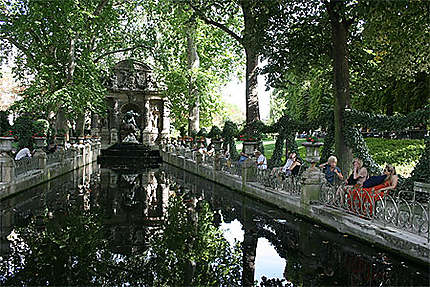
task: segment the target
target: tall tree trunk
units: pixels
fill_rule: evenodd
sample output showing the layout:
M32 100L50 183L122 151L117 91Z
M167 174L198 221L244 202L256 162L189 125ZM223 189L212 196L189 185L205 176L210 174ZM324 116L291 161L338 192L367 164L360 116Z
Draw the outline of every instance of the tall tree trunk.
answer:
M257 76L258 60L258 56L254 50L250 47L245 48L246 54L246 122L249 123L260 120L259 103L257 88Z
M79 114L76 120L76 136L81 137L85 136L84 135L85 123L85 114L81 113L83 114Z
M198 71L199 67L199 57L197 53L197 46L195 40L195 35L196 23L194 19L191 19L187 27L187 57L189 73L189 81L188 85L189 103L190 103L189 107L188 130L189 136L194 132L198 132L199 130L200 111L199 110L200 103L200 99L198 91L195 84L195 76Z
M240 4L242 8L244 19L244 27L243 46L245 50L246 58L246 121L248 123L260 120L258 92L257 87L258 87L257 76L258 60L259 56L256 50L256 44L254 40L256 31L256 21L255 16L253 13L252 5L256 4L249 0L243 0Z
M333 0L330 2L325 2L330 19L332 30L333 60L334 83L335 103L334 111L335 129L335 152L338 158L338 164L341 169L343 174L347 175L351 167L352 157L352 150L347 146L344 134L344 115L345 107L350 106L349 68L348 61L347 41L349 24L340 12L345 4L340 0Z

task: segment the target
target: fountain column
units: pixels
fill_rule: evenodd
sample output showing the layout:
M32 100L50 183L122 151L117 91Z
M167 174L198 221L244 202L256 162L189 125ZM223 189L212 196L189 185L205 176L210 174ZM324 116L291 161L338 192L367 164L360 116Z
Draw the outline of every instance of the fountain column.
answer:
M144 117L143 115L145 127L142 133L142 140L143 144L150 144L150 134L152 130L150 115L150 105L149 100L146 96L144 102Z

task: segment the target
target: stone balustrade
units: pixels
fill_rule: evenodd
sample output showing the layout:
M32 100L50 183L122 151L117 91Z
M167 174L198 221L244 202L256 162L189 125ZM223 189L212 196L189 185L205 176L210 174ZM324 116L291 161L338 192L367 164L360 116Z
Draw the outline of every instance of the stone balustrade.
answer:
M183 148L170 145L161 149L163 160L168 163L230 188L294 213L308 218L320 224L330 226L342 233L346 233L372 243L392 249L405 255L413 257L430 264L429 202L419 202L415 200L407 200L402 196L395 198L389 196L376 200L364 202L363 197L358 199L359 202L345 191L345 201L335 200L338 188L327 185L323 175L319 169L314 167L304 171L300 177L282 177L273 175L271 171L256 169L254 161L245 162L241 164L220 158L216 156L206 159L200 156L190 156ZM414 192L421 192L430 186L423 184L416 184ZM373 209L368 209L371 204Z
M37 149L32 158L26 158L16 161L11 157L7 151L3 151L0 155L0 199L30 188L34 186L83 166L87 165L97 160L97 157L100 153L101 144L99 140L98 139L88 140L84 143L71 145L68 149L60 149L53 153L47 154L41 149Z

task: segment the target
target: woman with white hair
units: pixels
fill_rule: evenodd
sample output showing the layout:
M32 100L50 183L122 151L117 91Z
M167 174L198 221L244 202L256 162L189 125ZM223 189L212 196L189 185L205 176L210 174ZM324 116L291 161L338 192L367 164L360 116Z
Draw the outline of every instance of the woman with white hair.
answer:
M320 165L319 167L322 168L325 175L326 180L331 184L335 184L335 180L342 180L344 179L342 174L340 168L336 166L337 164L337 158L334 156L330 156L327 162Z

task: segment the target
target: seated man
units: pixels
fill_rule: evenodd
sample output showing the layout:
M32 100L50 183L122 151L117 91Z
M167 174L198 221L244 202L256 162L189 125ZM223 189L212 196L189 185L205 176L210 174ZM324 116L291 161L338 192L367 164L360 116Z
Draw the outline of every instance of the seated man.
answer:
M255 153L254 153L257 158L256 162L257 164L257 168L260 169L267 169L267 160L266 158L260 151L256 150Z
M240 159L239 157L238 164L241 165L248 157L248 155L246 153L242 152L240 154Z
M19 150L15 157L15 159L16 161L21 160L21 159L26 157L31 158L32 155L29 149L27 148L21 148L23 149Z

